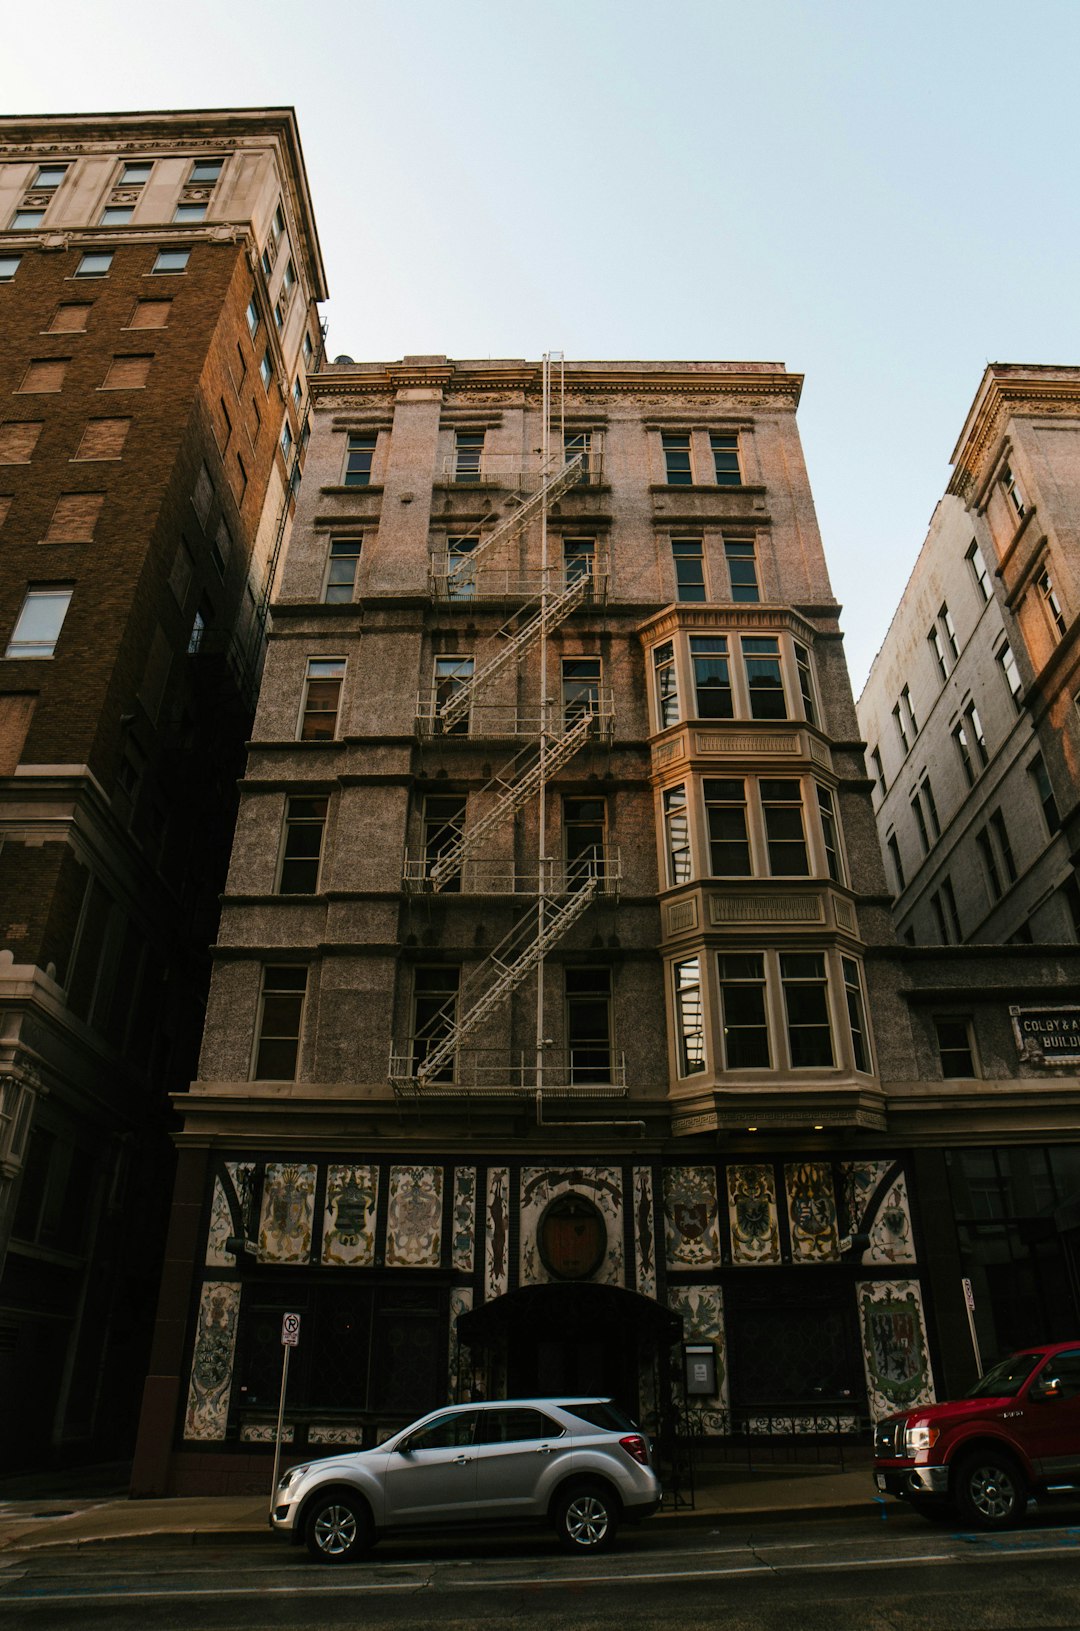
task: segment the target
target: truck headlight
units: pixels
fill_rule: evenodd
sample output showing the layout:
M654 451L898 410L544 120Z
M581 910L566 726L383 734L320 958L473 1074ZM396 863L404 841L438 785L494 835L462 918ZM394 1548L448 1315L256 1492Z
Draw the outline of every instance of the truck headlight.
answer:
M906 1427L904 1437L905 1453L910 1456L917 1452L930 1449L936 1442L940 1435L940 1429L924 1424L919 1424Z

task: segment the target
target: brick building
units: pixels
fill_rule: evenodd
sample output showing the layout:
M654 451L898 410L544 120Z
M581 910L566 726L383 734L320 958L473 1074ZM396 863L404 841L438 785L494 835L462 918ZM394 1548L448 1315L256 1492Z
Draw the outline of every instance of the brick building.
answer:
M916 984L898 961L850 685L795 418L802 379L774 363L578 363L552 382L540 363L423 358L326 368L312 383L313 436L244 779L198 1076L185 1098L170 1243L135 1474L135 1491L263 1488L276 1415L282 1312L303 1316L285 1424L293 1458L364 1442L444 1398L582 1389L610 1392L655 1428L681 1394L682 1340L712 1355L717 1369L688 1406L703 1432L723 1435L733 1420L822 1420L841 1430L971 1372L954 1248L928 1250L950 1214L945 1154L932 1133L943 1097Z
M0 800L0 1393L21 1403L0 1422L0 1461L7 1467L76 1453L118 1455L132 1436L160 1262L164 1203L171 1177L167 1095L190 1079L196 1049L242 756L263 656L267 606L290 520L307 409L306 372L321 344L315 305L326 289L295 120L287 108L215 112L14 118L0 124Z

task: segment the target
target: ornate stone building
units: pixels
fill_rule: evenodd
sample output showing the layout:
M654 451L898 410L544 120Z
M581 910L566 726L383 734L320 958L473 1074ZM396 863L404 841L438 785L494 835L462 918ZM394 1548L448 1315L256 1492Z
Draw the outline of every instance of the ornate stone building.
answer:
M0 119L0 843L0 1396L0 1466L82 1455L115 1458L131 1448L145 1369L172 1173L168 1093L191 1080L201 1024L239 774L263 657L267 608L290 519L307 405L306 372L320 345L315 303L326 292L295 119L288 108L215 112Z
M914 978L898 962L850 685L795 419L801 380L776 363L575 363L548 375L540 363L419 358L326 368L312 383L313 437L244 779L198 1078L177 1102L183 1121L173 1219L134 1490L261 1488L276 1414L284 1312L302 1316L285 1417L293 1457L366 1442L444 1398L584 1389L611 1393L653 1426L682 1392L686 1343L716 1362L686 1403L706 1433L724 1434L734 1416L852 1427L972 1369L954 1249L928 1250L950 1212L945 1159L931 1132L943 1098Z

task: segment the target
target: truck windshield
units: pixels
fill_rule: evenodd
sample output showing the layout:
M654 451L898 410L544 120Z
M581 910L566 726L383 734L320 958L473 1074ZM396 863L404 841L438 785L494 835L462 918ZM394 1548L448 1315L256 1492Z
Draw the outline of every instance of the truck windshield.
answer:
M1015 1397L1044 1356L1039 1353L1024 1353L1012 1356L997 1363L974 1385L966 1396L970 1398L987 1397Z

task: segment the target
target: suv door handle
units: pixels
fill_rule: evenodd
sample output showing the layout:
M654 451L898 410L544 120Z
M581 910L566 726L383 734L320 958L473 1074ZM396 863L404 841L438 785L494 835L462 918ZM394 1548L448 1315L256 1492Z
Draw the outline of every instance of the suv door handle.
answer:
M462 1465L469 1464L471 1459L463 1454L462 1454L454 1458L454 1464Z
M549 1454L553 1453L553 1447L546 1445L542 1445L536 1448L535 1453L544 1454Z

